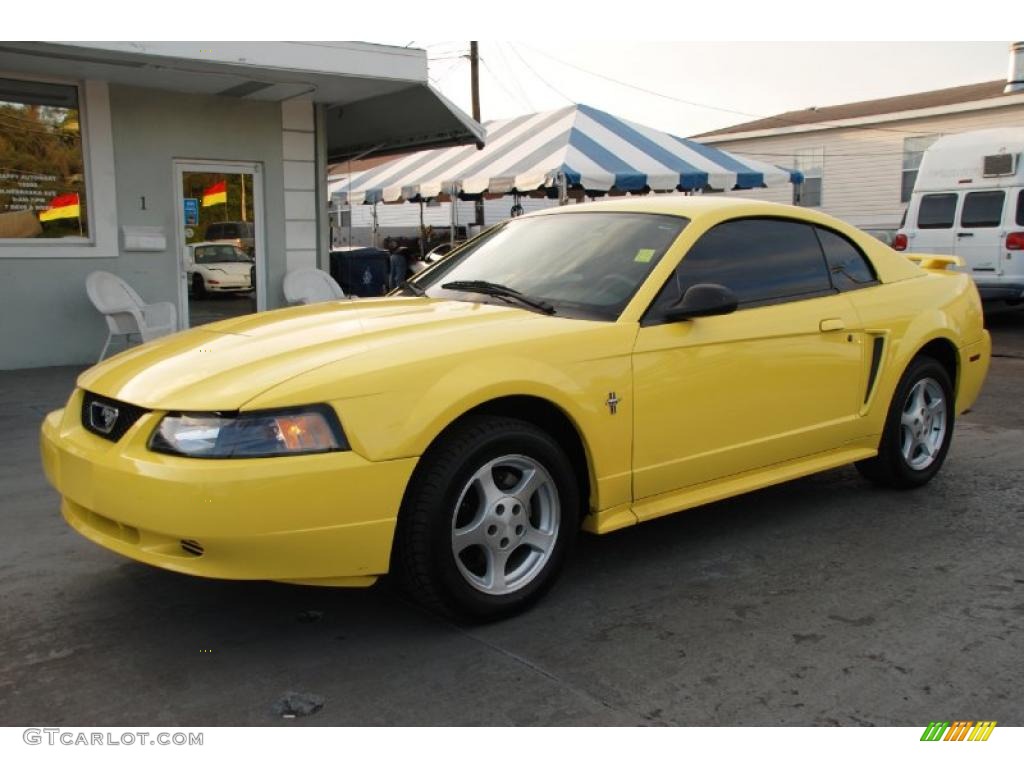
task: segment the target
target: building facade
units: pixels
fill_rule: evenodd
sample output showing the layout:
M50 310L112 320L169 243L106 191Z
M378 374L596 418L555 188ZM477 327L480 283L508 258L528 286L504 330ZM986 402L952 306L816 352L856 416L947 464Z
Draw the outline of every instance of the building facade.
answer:
M354 43L4 43L0 53L0 369L95 362L107 333L105 321L86 296L86 276L100 270L123 278L146 302L171 301L177 308L179 328L232 314L283 306L282 278L290 268L327 265L330 232L324 205L328 162L347 157L480 141L483 130L428 85L424 51ZM215 222L222 239L226 223L249 235L236 242L252 261L252 289L242 294L197 300L188 270L189 245L203 241Z
M792 112L725 128L694 137L699 141L716 147L802 170L806 181L795 190L771 189L729 192L734 195L814 207L880 235L897 229L907 204L923 151L939 136L987 128L1024 125L1024 92L1005 93L1007 82L1002 80L898 97Z

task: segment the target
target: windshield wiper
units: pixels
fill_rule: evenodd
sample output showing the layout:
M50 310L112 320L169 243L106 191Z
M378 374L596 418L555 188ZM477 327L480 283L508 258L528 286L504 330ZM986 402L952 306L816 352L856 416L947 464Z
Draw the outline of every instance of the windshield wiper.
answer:
M531 298L512 288L496 283L480 280L460 280L442 284L441 288L451 290L488 295L501 299L511 299L536 309L546 314L555 314L556 310L554 306L542 300Z
M399 286L399 290L406 290L411 291L414 295L422 297L422 296L426 296L426 291L420 286L409 281L403 281Z

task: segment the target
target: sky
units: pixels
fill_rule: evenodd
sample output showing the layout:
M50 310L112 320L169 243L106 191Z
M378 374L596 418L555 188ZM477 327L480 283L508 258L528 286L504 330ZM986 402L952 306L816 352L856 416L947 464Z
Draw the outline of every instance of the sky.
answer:
M482 119L486 121L557 108L573 102L582 103L683 137L791 110L879 98L1006 78L1010 42L678 42L548 42L480 42ZM468 114L471 110L468 41L370 41L424 48L428 53L430 82Z

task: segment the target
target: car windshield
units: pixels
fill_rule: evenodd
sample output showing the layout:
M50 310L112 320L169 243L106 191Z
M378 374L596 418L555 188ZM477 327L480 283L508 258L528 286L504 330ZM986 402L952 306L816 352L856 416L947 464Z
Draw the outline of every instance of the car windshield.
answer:
M512 220L490 230L412 280L431 297L477 301L502 301L462 287L458 290L443 288L447 284L457 282L488 283L511 289L530 299L551 305L556 314L607 320L615 320L669 247L688 223L688 219L668 215L626 212L567 212Z
M197 247L194 250L194 259L196 264L206 264L232 262L248 262L252 260L245 252L233 245L212 245Z

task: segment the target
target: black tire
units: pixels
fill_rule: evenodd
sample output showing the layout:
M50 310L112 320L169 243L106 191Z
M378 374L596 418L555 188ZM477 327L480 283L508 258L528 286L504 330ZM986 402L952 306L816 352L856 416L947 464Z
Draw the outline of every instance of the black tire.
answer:
M955 418L955 395L948 371L935 359L925 355L921 355L912 360L897 386L890 405L876 457L857 462L856 467L864 477L882 486L901 489L917 488L930 481L941 468L951 443ZM936 382L941 390L945 417L945 433L931 463L920 469L914 468L905 456L902 449L903 433L902 419L910 394L919 383L928 379Z
M552 586L578 534L581 501L573 467L562 448L550 435L528 422L506 417L470 416L455 425L423 457L407 489L398 520L391 569L405 591L428 609L462 621L480 622L496 620L523 611ZM465 503L472 478L493 460L514 455L543 467L551 481L545 487L557 497L557 532L552 534L554 542L528 582L508 594L487 594L462 572L453 547L453 531L464 512L456 509L461 499ZM506 545L510 547L509 564L516 554L531 558L533 551L526 543ZM526 505L526 516L537 515L540 491ZM469 506L487 507L483 501ZM480 555L488 554L481 545Z
M192 278L191 284L192 288L192 295L198 298L205 297L206 293L204 278L200 274L195 273Z

